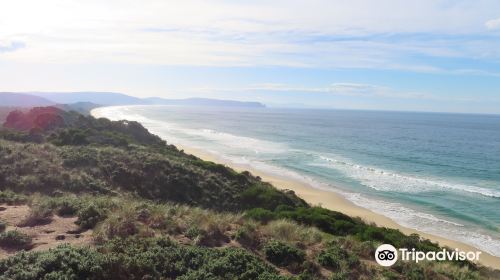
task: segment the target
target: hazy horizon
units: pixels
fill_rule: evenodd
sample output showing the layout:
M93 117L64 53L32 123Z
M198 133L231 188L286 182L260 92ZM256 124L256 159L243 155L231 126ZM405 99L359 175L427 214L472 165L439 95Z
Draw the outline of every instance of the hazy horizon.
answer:
M277 106L366 110L500 114L500 2L491 0L473 1L428 0L411 3L392 0L343 2L322 0L314 1L157 1L46 1L23 0L19 1L3 1L0 13L0 92L67 91L95 91L118 92L137 97L189 98L193 97L251 101Z

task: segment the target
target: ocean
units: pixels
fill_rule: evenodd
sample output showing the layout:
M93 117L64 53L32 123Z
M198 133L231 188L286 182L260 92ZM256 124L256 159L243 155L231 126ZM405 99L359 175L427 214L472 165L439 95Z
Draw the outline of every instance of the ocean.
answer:
M95 109L98 115L114 120L125 119L139 121L153 133L158 135L172 144L178 144L206 151L231 162L248 165L257 170L305 182L317 188L335 191L354 203L388 217L403 226L468 244L500 257L500 115L490 115L336 110L257 108L212 108L165 106L122 106Z

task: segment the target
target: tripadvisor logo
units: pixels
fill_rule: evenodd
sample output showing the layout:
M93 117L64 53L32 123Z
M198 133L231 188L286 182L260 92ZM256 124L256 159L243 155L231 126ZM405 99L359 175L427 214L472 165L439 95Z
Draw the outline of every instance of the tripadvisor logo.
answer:
M375 258L377 263L382 266L391 266L397 262L398 258L398 253L395 247L389 244L383 244L378 247L375 253Z
M474 262L479 260L479 257L482 252L478 251L474 252L472 251L466 252L457 250L459 249L451 250L443 249L440 251L428 251L430 252L416 251L414 248L410 250L403 248L396 249L395 247L389 244L383 244L378 247L375 253L375 259L378 264L385 267L391 266L397 262L399 254L401 260L406 261L413 261L417 263L424 260L433 261L442 261L446 260L453 261L461 261L468 260Z

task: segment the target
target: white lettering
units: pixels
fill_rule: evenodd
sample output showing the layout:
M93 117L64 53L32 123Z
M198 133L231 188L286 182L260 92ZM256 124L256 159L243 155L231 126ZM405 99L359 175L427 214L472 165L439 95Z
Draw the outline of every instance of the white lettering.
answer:
M452 251L452 250L443 249L440 251L428 251L430 252L417 251L414 247L410 250L406 248L402 248L396 249L391 245L395 252L399 251L399 255L395 255L401 260L404 261L413 261L417 263L425 260L432 261L443 261L447 260L452 261L461 261L468 260L473 262L477 262L482 252L478 251L469 251L467 252L456 249ZM382 251L380 257L386 258L391 255L386 251Z

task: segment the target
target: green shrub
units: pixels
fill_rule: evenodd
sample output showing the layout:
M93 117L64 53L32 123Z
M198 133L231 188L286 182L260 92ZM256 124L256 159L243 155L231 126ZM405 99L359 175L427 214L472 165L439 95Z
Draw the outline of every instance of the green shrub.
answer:
M39 138L34 136L27 132L22 132L9 129L6 129L2 127L0 127L0 138L11 141L22 142L20 143L37 142L41 142Z
M241 249L231 248L217 249L189 246L181 246L174 242L167 239L146 239L130 238L128 239L115 239L96 249L86 248L76 248L64 245L48 251L27 253L22 253L0 261L0 279L27 280L50 279L179 279L232 279L253 280L288 279L280 275L271 267L257 257Z
M332 241L333 242L329 242L326 249L321 251L317 258L319 264L327 268L335 270L343 269L346 270L355 266L359 265L359 258L355 255L350 253L344 249L340 247L337 243Z
M197 227L195 226L190 226L185 233L185 236L193 240L198 237L204 234L204 232Z
M364 225L355 233L357 238L363 241L378 241L384 243L391 244L397 248L415 248L415 249L427 252L428 251L439 251L439 245L428 240L421 240L417 234L413 234L408 236L396 229L392 229L383 227L379 227L372 225Z
M22 204L27 203L28 199L25 195L15 193L7 190L8 191L0 191L0 203L4 203L10 205L18 205Z
M392 244L397 247L414 248L424 251L435 251L439 250L439 245L428 240L421 240L418 235L412 235L408 236L396 229L384 228L366 224L360 220L352 218L342 213L330 210L320 207L292 207L288 205L278 205L274 212L278 218L284 218L294 220L304 225L314 226L327 233L340 236L353 235L359 240L364 241L377 242Z
M347 258L347 253L337 247L333 247L335 248L329 248L326 250L321 251L319 255L318 256L318 263L325 267L336 270L340 269L342 264Z
M224 165L212 162L199 159L196 160L192 163L203 168L229 177L236 178L240 175L237 172L230 168ZM243 175L241 178L245 178L247 177Z
M349 236L345 238L339 238L337 241L339 245L340 246L344 248L349 249L349 251L353 252L354 254L367 259L372 259L375 253L375 252L377 245L372 241L360 241L356 239L356 238L352 236Z
M361 228L363 224L344 214L334 211L319 207L302 207L292 208L285 206L279 206L276 210L278 217L291 219L303 224L314 226L328 233L336 235L345 235L354 233Z
M50 135L49 139L53 144L61 146L64 145L84 145L90 143L87 139L89 132L88 130L84 130L80 129L71 128L69 129L62 129L57 132Z
M283 242L279 241L270 241L264 246L263 251L265 255L267 260L276 265L281 266L289 266L295 264L300 264L304 261L305 257L305 252L293 246Z
M119 216L113 215L102 222L96 232L93 233L97 235L102 234L98 239L112 239L116 237L124 238L135 235L139 233L139 228L136 222L133 217L129 217Z
M269 210L273 210L280 205L297 206L304 206L307 204L305 202L299 199L294 195L285 193L276 189L270 185L257 184L250 187L245 190L241 194L241 200L243 205L246 209L251 208L261 208Z
M38 252L24 252L4 260L0 261L0 280L26 280L49 279L119 279L120 275L114 274L110 268L113 264L117 264L116 256L109 256L98 253L95 249L85 248L75 248L68 245L63 245L54 249Z
M0 234L0 245L1 247L10 248L20 248L24 249L29 247L31 245L32 239L31 237L27 235L16 230L11 230L13 231L8 231L1 233Z
M77 215L78 219L75 223L78 225L83 229L91 229L95 227L100 221L104 220L106 216L103 210L104 209L101 209L97 206L93 204L89 204L78 211Z
M59 204L56 211L59 216L72 216L76 215L81 205L74 200L64 199Z
M315 280L319 278L324 278L319 276L321 276L321 275L319 267L316 263L312 262L313 261L306 260L302 265L302 272L298 275L297 279L300 280Z
M272 220L276 219L276 214L271 211L266 209L260 208L254 208L247 211L246 210L245 217L251 219L252 219L266 223Z
M2 145L9 146L0 155L0 185L28 193L38 192L51 195L56 191L80 194L84 193L103 194L129 193L148 199L188 204L217 210L232 211L242 211L257 207L273 210L276 205L283 204L292 206L299 205L306 206L305 202L291 193L279 191L268 184L260 181L249 173L239 173L222 165L203 161L195 157L180 152L174 147L165 145L164 141L151 134L136 122L113 122L97 120L90 118L73 116L74 125L49 132L43 132L46 140L41 144L26 144L2 140ZM54 143L60 146L55 146L47 143Z
M278 220L272 221L261 228L261 232L268 237L270 237L275 240L283 241L289 243L299 243L303 245L310 245L319 243L322 239L322 234L319 230L314 227L309 227L301 225L293 221L285 219Z
M31 206L29 215L20 222L18 226L25 227L31 227L39 225L44 225L50 223L53 215L51 207L45 201L41 201L37 196Z
M254 222L245 222L241 227L239 227L234 235L234 239L246 247L255 248L259 246L260 244L259 235L257 231L257 224Z

